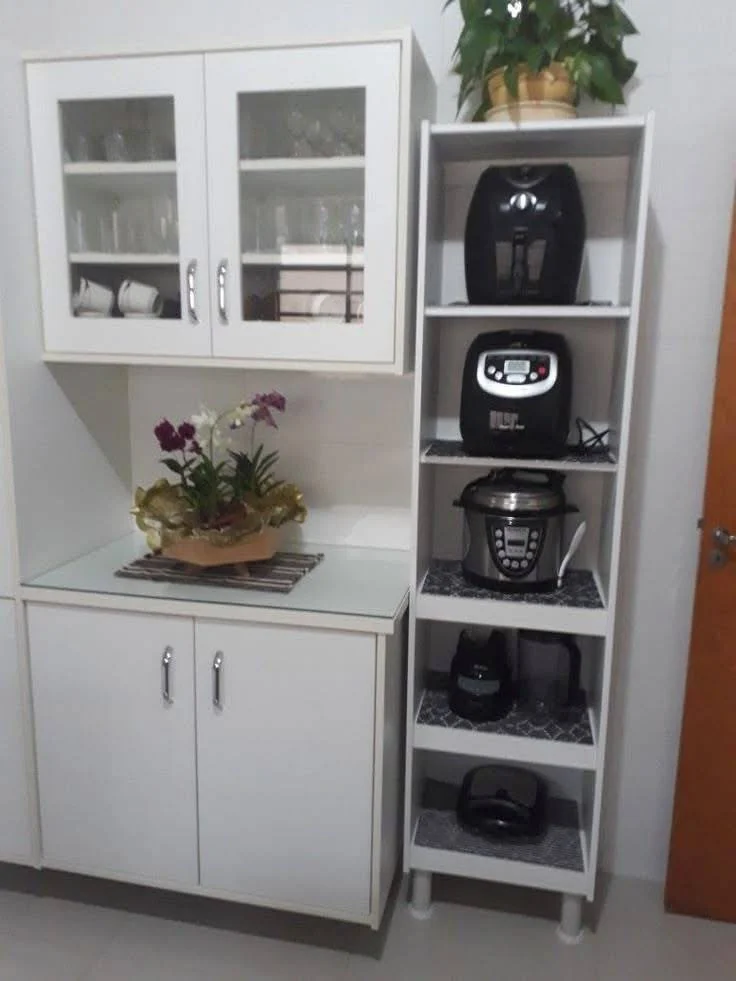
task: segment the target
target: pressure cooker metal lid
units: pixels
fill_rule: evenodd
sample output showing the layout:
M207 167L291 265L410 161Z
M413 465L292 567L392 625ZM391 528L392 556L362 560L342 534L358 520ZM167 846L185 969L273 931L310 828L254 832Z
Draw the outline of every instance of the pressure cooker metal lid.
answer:
M476 510L512 513L518 512L535 513L557 512L565 507L565 497L562 487L564 478L561 474L554 472L527 470L523 471L503 470L493 471L486 476L467 485L462 494L459 502L460 506Z

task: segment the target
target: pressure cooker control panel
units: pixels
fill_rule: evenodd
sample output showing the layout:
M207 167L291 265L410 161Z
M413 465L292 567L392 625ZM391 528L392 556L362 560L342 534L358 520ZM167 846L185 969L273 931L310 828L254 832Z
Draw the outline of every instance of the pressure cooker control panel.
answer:
M499 571L506 577L512 579L523 579L531 575L535 568L543 549L545 534L545 522L536 522L525 525L517 524L512 526L502 521L492 522L490 531L492 536L491 551L494 563Z
M557 382L558 368L558 356L552 352L518 349L514 350L492 350L481 352L478 359L477 374L477 382L480 388L489 394L507 398L527 398L539 396L551 390Z

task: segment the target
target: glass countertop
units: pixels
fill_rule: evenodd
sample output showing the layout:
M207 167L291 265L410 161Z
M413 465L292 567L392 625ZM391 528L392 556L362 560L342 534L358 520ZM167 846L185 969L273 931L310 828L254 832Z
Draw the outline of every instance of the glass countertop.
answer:
M410 578L410 554L405 551L362 548L304 543L284 544L284 550L323 554L324 558L317 567L307 574L286 594L211 585L187 584L127 579L115 576L116 570L147 553L145 542L140 535L134 534L109 544L25 582L24 587L60 590L202 604L219 604L393 620L406 600Z

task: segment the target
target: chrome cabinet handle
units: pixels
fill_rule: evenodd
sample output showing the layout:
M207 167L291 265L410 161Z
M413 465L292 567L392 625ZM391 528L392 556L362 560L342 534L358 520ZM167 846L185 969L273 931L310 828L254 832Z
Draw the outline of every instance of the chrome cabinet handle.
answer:
M171 684L170 671L173 658L173 647L167 646L164 651L162 658L162 696L165 703L169 704L173 704L173 698L171 694Z
M217 709L222 709L221 686L222 668L224 656L222 651L218 651L215 656L213 663L213 704Z
M218 311L221 324L228 324L226 285L227 285L228 263L228 259L222 259L217 266L217 272L216 276L217 280Z
M186 274L187 292L187 308L189 319L192 324L199 324L199 319L197 313L196 283L197 265L197 260L193 259L188 263Z

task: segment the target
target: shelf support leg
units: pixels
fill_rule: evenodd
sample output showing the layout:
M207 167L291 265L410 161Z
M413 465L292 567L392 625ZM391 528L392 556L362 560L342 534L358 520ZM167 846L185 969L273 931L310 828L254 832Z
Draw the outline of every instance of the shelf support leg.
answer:
M563 893L561 903L561 915L557 933L558 939L562 942L569 945L579 944L582 940L584 935L582 924L583 908L583 896Z
M412 886L410 910L413 917L420 920L428 920L432 915L431 889L432 875L429 871L415 870L412 874Z

